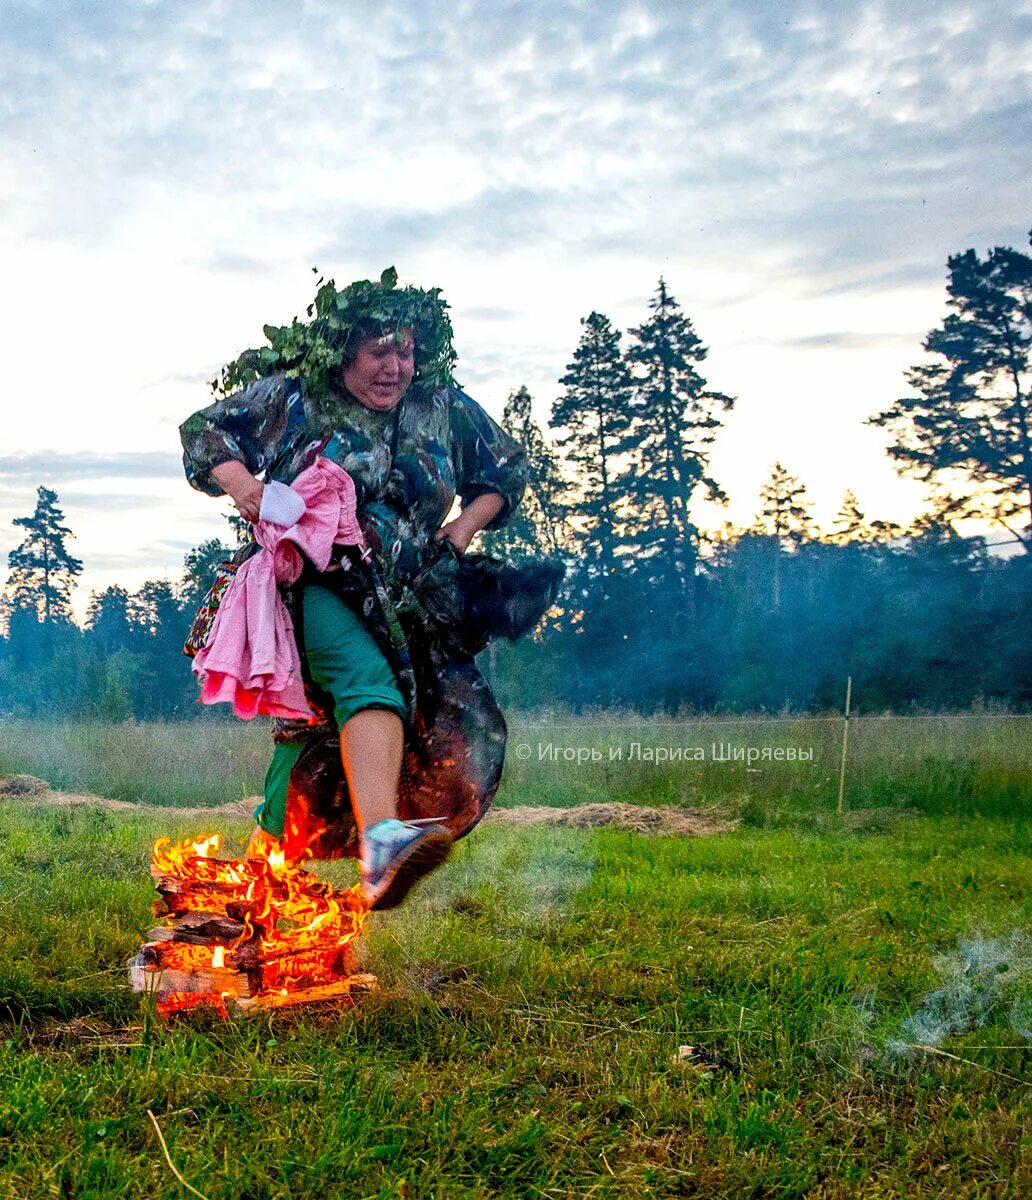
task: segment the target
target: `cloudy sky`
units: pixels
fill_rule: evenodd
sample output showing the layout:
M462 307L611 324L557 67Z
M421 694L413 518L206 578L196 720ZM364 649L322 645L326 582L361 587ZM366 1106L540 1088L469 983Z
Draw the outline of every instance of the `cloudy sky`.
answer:
M943 315L945 256L969 246L1025 245L1029 226L1032 6L1023 0L840 3L744 0L570 3L484 0L273 3L269 0L0 1L0 317L4 356L0 474L0 564L19 539L9 519L32 510L38 483L56 488L86 567L78 609L91 589L177 573L185 550L224 529L221 504L191 492L181 477L176 426L207 399L206 381L244 346L260 343L262 323L287 321L311 299L314 264L341 283L396 263L403 281L442 287L454 310L462 383L497 416L510 389L526 383L545 422L586 313L598 308L624 330L640 322L661 272L708 346L710 384L739 398L713 453L713 472L733 498L729 511L700 513L707 526L752 518L758 489L776 457L804 480L825 523L851 486L871 516L906 520L923 506L923 488L897 478L884 456L884 435L861 422L895 398L927 332Z

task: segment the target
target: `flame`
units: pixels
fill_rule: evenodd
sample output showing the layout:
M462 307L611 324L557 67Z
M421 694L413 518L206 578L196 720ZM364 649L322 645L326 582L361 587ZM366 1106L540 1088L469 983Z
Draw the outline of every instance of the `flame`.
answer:
M220 836L217 834L213 834L198 842L193 842L192 845L195 852L198 857L208 857L209 851L217 851L220 846Z
M167 913L172 940L151 944L147 970L181 972L205 982L205 972L215 969L237 974L235 981L218 983L223 995L257 998L264 994L288 997L306 990L331 991L336 984L346 993L353 966L349 946L359 934L368 911L359 889L339 890L303 868L307 852L300 861L291 861L278 841L266 834L255 835L241 861L214 857L221 844L217 833L177 842L159 838L152 850L152 871L162 898L156 910ZM216 922L235 922L243 932L229 944L196 944L176 937L176 918L192 912ZM182 999L189 991L172 991L159 1000L159 1011L176 1011L202 1002Z

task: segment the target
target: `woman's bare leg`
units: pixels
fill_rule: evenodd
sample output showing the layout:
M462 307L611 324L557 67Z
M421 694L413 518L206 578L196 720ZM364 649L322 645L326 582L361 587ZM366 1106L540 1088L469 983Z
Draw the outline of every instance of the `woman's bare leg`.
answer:
M397 817L397 794L404 744L404 728L399 716L386 710L364 708L349 719L340 731L341 758L356 821L361 832L381 821ZM245 854L245 858L266 858L270 849L278 848L280 841L256 826Z
M404 726L399 716L386 710L363 709L343 724L340 734L342 761L355 816L362 838L362 893L370 908L387 909L398 906L419 879L445 861L451 849L453 839L448 829L438 824L398 823L397 798L404 744Z
M404 743L404 725L395 713L379 709L363 709L349 719L340 730L341 757L357 824L361 832L382 820L397 818L397 797Z

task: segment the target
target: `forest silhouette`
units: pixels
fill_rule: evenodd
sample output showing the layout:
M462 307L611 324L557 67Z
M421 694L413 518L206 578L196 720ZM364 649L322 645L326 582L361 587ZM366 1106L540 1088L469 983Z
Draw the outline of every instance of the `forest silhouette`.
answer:
M582 337L561 379L548 434L536 422L526 387L511 392L501 422L527 449L531 485L510 525L482 536L482 550L521 559L543 553L562 556L568 571L561 598L532 637L491 648L485 663L501 700L510 707L631 708L640 711L817 711L838 707L847 675L863 709L874 710L956 709L979 704L1026 711L1032 701L1028 624L1032 598L1032 363L1032 258L1011 247L995 247L983 257L970 248L947 261L947 314L923 342L924 358L907 373L908 392L868 421L891 435L888 451L898 470L930 485L931 507L907 529L867 515L848 489L831 531L818 532L811 519L805 484L774 461L750 527L703 531L692 520L696 501L728 499L709 467L710 450L735 399L711 387L703 372L708 349L662 278L643 322L625 337L598 311L582 319ZM240 527L189 552L180 581L154 580L133 593L115 584L92 596L82 628L72 620L70 600L83 566L67 548L70 537L56 492L41 485L34 512L14 521L25 537L9 555L0 644L0 712L23 716L144 720L196 718L195 687L181 644L219 563L233 552ZM960 536L954 523L974 517L1000 531L1000 539Z

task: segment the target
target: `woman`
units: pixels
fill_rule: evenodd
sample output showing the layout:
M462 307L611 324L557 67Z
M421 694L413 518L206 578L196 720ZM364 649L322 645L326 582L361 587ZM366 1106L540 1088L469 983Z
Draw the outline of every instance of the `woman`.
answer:
M447 308L436 289L399 288L392 268L376 283L360 281L339 292L331 281L321 286L307 321L265 330L272 347L243 354L222 376L223 398L185 421L181 431L188 480L210 495L228 494L245 520L257 521L265 482L290 482L320 454L339 464L355 481L358 519L370 554L339 548L338 568L322 574L308 568L288 597L319 723L278 722L274 752L257 820L291 854L360 855L364 893L372 908L393 908L423 874L445 860L454 838L469 832L494 798L504 756L505 724L473 657L495 633L514 636L532 625L553 600L562 569L542 562L517 568L477 556L462 559L475 533L503 525L523 495L525 454L451 379L454 357ZM462 511L448 520L456 495Z

